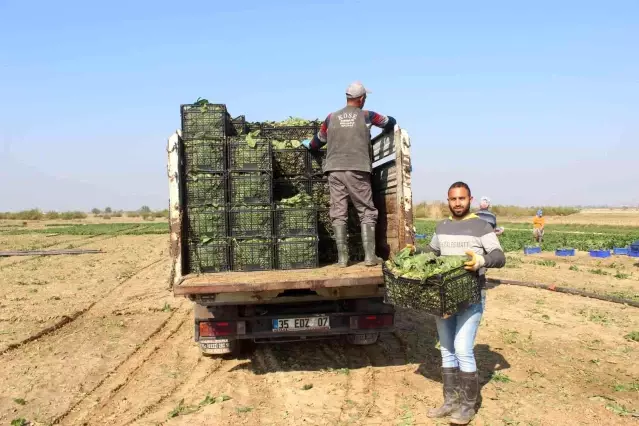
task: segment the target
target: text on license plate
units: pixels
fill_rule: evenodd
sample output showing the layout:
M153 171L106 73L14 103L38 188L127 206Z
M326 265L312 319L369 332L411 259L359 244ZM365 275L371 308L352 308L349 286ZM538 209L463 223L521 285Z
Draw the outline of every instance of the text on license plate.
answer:
M310 329L329 329L330 327L329 317L325 316L318 317L297 318L279 319L273 319L273 331L292 331Z

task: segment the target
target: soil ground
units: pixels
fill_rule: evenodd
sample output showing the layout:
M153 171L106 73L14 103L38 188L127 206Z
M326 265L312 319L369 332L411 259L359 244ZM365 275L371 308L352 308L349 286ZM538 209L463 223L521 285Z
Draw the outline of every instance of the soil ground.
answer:
M441 402L440 358L433 319L416 311L398 310L396 332L384 335L375 346L353 347L338 339L318 342L256 345L237 359L203 357L193 339L192 304L186 298L175 298L167 287L170 264L167 235L75 237L27 234L0 236L3 249L79 246L104 249L104 254L0 259L0 425L22 417L33 424L96 425L444 425L448 422L426 419L426 411ZM488 290L487 306L475 347L481 377L482 401L474 425L636 425L639 408L639 344L630 334L639 332L639 309L624 305L523 287L500 285ZM639 292L639 266L636 259L616 257L596 260L580 254L573 258L558 258L551 254L528 256L509 254L509 267L491 272L491 276L549 283L636 299Z
M626 226L639 226L639 209L585 209L576 214L567 216L546 216L546 224L572 224L595 225ZM500 221L507 222L519 222L532 223L532 217L508 217L504 216L499 218Z

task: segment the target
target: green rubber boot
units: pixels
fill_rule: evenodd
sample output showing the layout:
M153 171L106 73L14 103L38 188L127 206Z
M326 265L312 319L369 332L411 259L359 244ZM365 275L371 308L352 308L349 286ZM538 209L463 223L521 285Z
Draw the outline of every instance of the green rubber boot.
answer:
M375 266L379 265L384 262L382 259L376 256L375 225L367 224L362 224L361 227L362 238L362 242L365 254L365 266Z
M348 252L347 237L347 225L346 224L342 225L333 225L333 226L338 254L338 260L337 265L343 268L348 266L349 256Z

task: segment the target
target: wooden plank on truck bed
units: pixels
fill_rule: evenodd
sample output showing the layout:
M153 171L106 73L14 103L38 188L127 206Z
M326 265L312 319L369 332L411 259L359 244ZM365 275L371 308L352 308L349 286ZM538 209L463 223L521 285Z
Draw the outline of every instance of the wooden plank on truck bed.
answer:
M312 269L286 270L275 270L251 272L228 272L197 275L187 275L181 283L173 289L175 295L239 292L328 288L383 284L383 277L381 266L367 267L362 262L345 268L340 268L335 264Z

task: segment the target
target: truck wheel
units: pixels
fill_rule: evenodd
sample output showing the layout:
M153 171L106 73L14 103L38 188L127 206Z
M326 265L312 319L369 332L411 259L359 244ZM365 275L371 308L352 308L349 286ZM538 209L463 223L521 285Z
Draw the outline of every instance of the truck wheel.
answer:
M379 337L379 333L367 333L365 334L350 334L346 336L348 343L354 345L370 345L376 343Z

